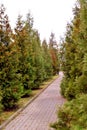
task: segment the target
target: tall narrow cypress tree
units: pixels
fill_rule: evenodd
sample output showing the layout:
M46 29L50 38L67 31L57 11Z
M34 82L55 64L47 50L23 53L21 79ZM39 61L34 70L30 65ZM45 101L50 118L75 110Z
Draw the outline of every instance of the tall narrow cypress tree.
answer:
M5 13L5 9L3 5L1 5L0 10L0 39L1 37L0 42L0 85L2 92L2 99L1 101L4 106L4 108L9 109L7 108L11 108L16 105L17 102L20 97L20 91L21 93L20 88L22 88L18 86L20 86L20 83L17 78L16 73L15 58L14 60L15 54L15 50L13 49L12 36L12 32L9 22L8 17Z
M58 47L57 42L56 42L54 33L51 33L49 40L49 48L50 54L52 61L53 74L55 75L56 74L59 72L59 61L58 56L59 58L58 53Z

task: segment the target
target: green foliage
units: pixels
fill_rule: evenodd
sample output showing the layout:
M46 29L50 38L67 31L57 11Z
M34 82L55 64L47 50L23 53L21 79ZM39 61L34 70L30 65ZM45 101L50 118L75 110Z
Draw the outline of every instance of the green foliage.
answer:
M7 88L3 89L3 97L1 101L4 106L4 109L9 109L13 108L17 106L17 103L20 98L23 91L21 86L22 85L18 86L15 87L13 83L12 86L12 87Z
M67 88L66 86L68 85L68 80L69 82L68 78L67 80L64 78L63 77L61 84L60 88L61 86L61 93L65 98L65 92Z
M27 39L28 39L27 31L25 25L24 26L24 21L22 20L22 16L19 15L18 17L16 26L15 31L15 36L14 38L17 49L19 50L18 55L18 68L17 73L20 74L21 74L21 81L23 85L24 89L24 93L21 95L25 94L23 95L29 95L30 93L31 86L30 88L29 84L29 79L30 81L29 77L29 73L31 68L32 70L31 65L29 62L29 55L28 50L29 52L28 48L29 50L29 44Z
M58 112L58 121L56 123L52 124L52 127L56 129L54 130L86 130L87 128L87 95L80 95L79 97L71 101L66 102L62 108L60 108L60 110Z
M57 42L56 42L54 33L51 33L49 41L49 50L51 58L52 64L53 73L54 75L58 73L59 71L59 59L58 55L59 57L58 52L58 47Z
M67 87L65 92L65 96L68 100L72 100L72 99L77 97L75 96L78 96L80 92L79 87L75 85L75 83L73 79L70 79L67 84Z
M1 100L2 105L3 103L4 108L9 108L14 106L14 104L18 101L16 100L20 98L19 97L18 95L22 96L21 95L19 92L19 89L21 89L20 84L21 84L18 78L18 75L16 74L17 70L17 63L16 50L15 50L13 42L11 41L12 35L11 29L10 26L7 15L5 15L5 9L3 5L1 5L0 10L1 11L0 14L0 20L1 22L3 18L3 22L0 23L0 32L3 32L1 33L0 34L1 38L0 51L0 86L2 91ZM14 91L12 90L17 90L16 93L15 93L13 94ZM3 33L3 38L2 36ZM13 95L15 94L15 96ZM8 104L10 105L7 105Z
M52 61L50 54L49 48L47 43L46 40L43 40L42 45L42 54L44 62L44 80L45 80L49 79L52 75L53 74Z
M68 79L63 78L61 85L61 94L66 98L69 100L73 100L72 99L77 97L81 92L82 94L82 92L81 85L80 87L78 83L75 83L78 81L74 81L76 80L69 78L71 79L67 78Z
M3 105L4 107L4 109L10 109L16 106L19 99L24 96L30 96L31 93L33 89L37 89L43 81L48 79L52 77L51 76L57 72L58 68L58 52L57 48L53 47L52 47L50 51L50 48L46 42L46 40L44 44L42 43L41 43L39 34L37 30L33 28L33 19L30 13L28 13L25 20L23 20L21 15L18 15L16 26L14 29L14 34L12 31L9 22L8 17L5 13L5 10L4 5L1 5L0 8L0 88L1 92L0 99L0 112L2 108ZM53 41L50 43L54 42L54 39L50 40ZM51 52L52 50L52 54L51 56Z
M81 75L83 76L80 76L76 82L76 86L78 86L80 90L80 93L87 93L87 76L85 75Z
M87 1L85 0L78 0L76 5L73 11L74 15L74 17L70 24L67 24L66 33L64 40L63 39L60 51L61 49L61 57L60 55L61 61L61 67L64 73L64 78L62 81L61 88L61 92L64 97L72 101L68 101L62 108L61 107L58 113L58 121L53 124L52 127L56 130L87 130Z
M73 12L74 12L74 18L70 24L67 24L65 39L66 40L62 42L61 51L61 62L62 70L64 71L65 81L63 79L63 83L61 84L61 88L64 96L68 99L70 100L71 99L75 98L79 93L83 93L83 91L81 91L81 86L77 80L83 75L83 61L84 57L83 50L81 48L80 32L81 28L80 29L81 24L80 15L80 10L78 5L76 5L76 6Z

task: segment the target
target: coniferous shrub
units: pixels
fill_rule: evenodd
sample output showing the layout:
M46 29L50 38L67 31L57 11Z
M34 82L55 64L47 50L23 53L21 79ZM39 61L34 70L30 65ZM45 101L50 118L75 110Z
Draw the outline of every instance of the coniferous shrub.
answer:
M76 86L76 81L75 81L72 79L66 78L64 77L61 84L61 94L66 98L69 100L71 100L75 98L76 98L76 96L80 94L82 92L78 84L78 82Z
M23 88L22 84L17 85L19 84L17 83L16 85L15 80L13 84L12 82L10 87L3 88L2 97L1 103L3 104L5 110L6 109L10 109L16 107L18 102L21 97L23 92Z
M81 93L82 93L86 94L87 92L87 76L83 74L84 75L81 75L78 79L77 81L76 79L76 89L77 87L78 86L80 94Z
M65 98L65 92L67 87L66 87L68 84L68 79L66 79L65 76L62 80L61 84L60 88L61 86L61 93Z
M62 106L58 112L58 121L51 125L55 130L86 130L87 128L87 94L85 95L81 95L77 98L72 100L73 101L69 101L64 104L64 106Z

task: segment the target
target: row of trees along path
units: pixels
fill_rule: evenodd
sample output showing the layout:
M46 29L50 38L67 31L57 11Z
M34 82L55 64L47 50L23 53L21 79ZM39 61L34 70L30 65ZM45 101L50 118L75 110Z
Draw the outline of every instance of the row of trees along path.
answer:
M15 106L16 106L20 98L26 95L29 96L31 92L34 89L39 88L40 84L44 81L51 78L54 75L59 71L59 58L58 47L53 33L51 33L48 44L45 39L41 42L39 34L37 30L33 28L33 19L29 12L26 17L26 20L23 20L21 15L18 16L16 24L14 29L12 31L9 21L8 15L6 13L5 15L5 10L4 5L1 5L0 8L0 115L2 111L3 110L7 109L7 110L11 109ZM58 90L59 90L60 81L61 81L62 76L60 73L60 77L54 82L33 102L13 120L7 125L5 129L8 130L47 130L49 126L49 122L50 123L56 119L56 109L57 105L61 105L64 101L60 95Z
M49 79L58 72L59 68L58 51L57 43L56 43L54 34L52 32L49 39L49 43L47 43L45 39L41 42L39 34L37 30L33 28L33 20L32 16L28 13L25 20L23 20L22 15L18 15L17 21L14 29L11 29L8 16L5 12L5 10L4 5L1 5L0 8L0 114L3 108L4 109L11 109L18 105L17 104L20 98L24 96L30 96L32 90L34 89L38 89L42 82Z
M47 89L42 93L29 105L15 118L5 127L5 130L49 130L47 129L51 130L53 129L49 127L50 123L54 122L55 120L56 122L56 111L59 105L60 107L64 102L65 101L60 94L60 86L61 80L63 76L63 75L60 71L59 76L53 83L49 85Z

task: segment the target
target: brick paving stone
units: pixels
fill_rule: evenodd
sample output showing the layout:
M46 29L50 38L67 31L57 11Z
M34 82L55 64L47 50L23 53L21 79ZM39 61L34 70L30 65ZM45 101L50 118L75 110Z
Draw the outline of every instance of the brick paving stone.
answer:
M65 101L65 100L60 94L60 86L61 80L63 76L62 72L60 72L59 77L51 84L50 84L48 88L43 92L30 104L16 117L6 126L4 130L53 130L53 129L49 127L50 123L55 122L57 118L57 113L56 115L58 108L58 106L61 106Z

